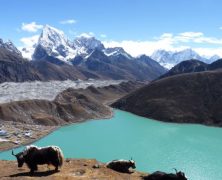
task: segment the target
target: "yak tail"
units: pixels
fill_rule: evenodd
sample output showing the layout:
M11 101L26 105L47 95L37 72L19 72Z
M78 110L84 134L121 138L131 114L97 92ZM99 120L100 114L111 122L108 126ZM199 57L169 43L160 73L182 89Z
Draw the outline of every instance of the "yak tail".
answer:
M60 148L58 152L59 166L61 167L63 165L64 157L63 153Z
M62 150L58 147L56 146L54 146L54 150L57 152L59 163L60 168L63 164L64 158L64 156Z

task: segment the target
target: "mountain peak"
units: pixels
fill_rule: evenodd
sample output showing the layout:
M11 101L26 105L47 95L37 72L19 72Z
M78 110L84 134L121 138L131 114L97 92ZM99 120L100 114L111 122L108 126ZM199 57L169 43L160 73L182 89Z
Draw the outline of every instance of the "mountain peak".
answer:
M4 42L1 38L0 41L0 47L1 47L9 51L14 53L19 56L22 57L22 54L16 47L12 42L12 41L9 40L4 43Z
M46 57L47 56L52 56L63 61L66 61L75 57L76 53L74 49L71 48L69 43L63 32L63 31L57 29L51 26L47 25L45 25L39 38L35 51L33 55L33 59L42 59Z
M39 43L43 43L43 45L51 45L58 46L62 44L66 44L67 42L67 40L64 35L63 31L57 29L48 25L45 25L43 29L39 39Z
M163 66L168 69L170 69L177 64L181 62L186 60L195 59L200 60L205 62L209 61L209 60L203 57L202 57L196 52L192 49L191 48L187 48L180 51L175 51L175 52L163 50L158 50L154 52L151 56L151 58L155 60L161 64Z
M104 49L104 46L101 41L98 40L94 37L87 34L81 34L79 37L78 35L74 41L73 46L76 48L82 47L86 49L87 50L93 50L97 49L101 50Z

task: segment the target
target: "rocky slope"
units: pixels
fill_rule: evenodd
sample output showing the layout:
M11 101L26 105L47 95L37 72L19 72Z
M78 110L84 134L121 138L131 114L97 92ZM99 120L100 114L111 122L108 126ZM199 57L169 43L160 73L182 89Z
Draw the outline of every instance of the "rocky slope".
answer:
M22 57L22 54L15 46L11 41L3 42L2 38L1 40L0 38L0 48L3 49L7 50L11 52L13 52L11 53L17 56Z
M151 59L147 57L146 62L144 62L140 59L129 59L124 55L120 54L113 56L107 56L102 52L98 50L96 50L92 52L92 54L84 61L83 59L77 66L76 64L77 67L86 69L88 71L92 72L101 76L105 78L106 79L125 79L132 80L149 81L154 79L158 77L165 72L167 71L157 63L156 63Z
M45 81L54 80L64 80L69 79L73 80L80 79L86 79L86 76L74 67L64 63L59 65L46 61L30 62L17 55L6 49L0 47L0 83L5 82L11 82L9 81L16 82L32 81L37 80Z
M178 75L162 79L155 81L144 87L122 98L116 102L111 105L116 108L134 113L141 116L158 120L170 122L187 123L196 123L208 125L218 126L222 127L222 114L220 110L222 107L222 71L205 71L207 72L191 73Z

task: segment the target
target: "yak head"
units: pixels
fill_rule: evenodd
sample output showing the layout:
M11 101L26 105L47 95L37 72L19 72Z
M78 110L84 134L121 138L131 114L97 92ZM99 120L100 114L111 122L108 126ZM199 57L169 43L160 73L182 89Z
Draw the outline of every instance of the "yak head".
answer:
M131 157L131 160L129 160L131 168L134 169L136 168L135 162Z
M12 151L12 155L16 157L18 163L18 167L22 167L25 161L24 155L23 152L17 153L19 154L14 154L13 149Z
M186 178L184 173L180 171L178 173L177 169L174 168L176 172L176 176L177 176L179 180L187 180L187 178Z
M187 178L186 178L184 173L179 171L180 172L176 173L177 177L181 180L187 180Z

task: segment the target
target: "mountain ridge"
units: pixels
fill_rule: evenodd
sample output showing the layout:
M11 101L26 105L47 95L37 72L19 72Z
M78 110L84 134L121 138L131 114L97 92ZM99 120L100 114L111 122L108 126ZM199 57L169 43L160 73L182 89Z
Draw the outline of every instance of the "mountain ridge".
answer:
M219 59L220 57L217 55L215 55L211 57L207 58L200 55L192 49L188 48L180 51L167 51L162 49L158 50L155 51L151 56L151 58L155 60L160 63L160 64L168 69L170 69L177 64L183 61L192 59L196 59L200 61L202 61L206 63L211 63L214 61Z
M218 70L222 69L222 59L219 59L215 61L210 64L207 64L203 62L198 60L193 59L191 60L183 61L179 63L167 72L159 77L158 79L160 79L164 78L181 74L188 73L198 72L209 71Z
M102 42L90 36L82 35L78 37L72 42L67 39L62 31L59 30L48 25L46 25L43 29L37 44L36 43L34 53L32 56L33 60L29 61L25 60L27 65L25 67L29 66L30 72L35 72L35 77L27 80L46 80L55 78L55 80L78 79L85 79L89 78L102 79L113 79L117 80L124 79L128 80L151 81L166 72L166 69L157 63L154 63L152 59L147 57L145 62L140 59L131 57L124 49L119 47L113 48L105 48ZM9 76L11 73L1 73L5 76ZM19 66L20 71L23 66ZM16 81L16 77L12 80ZM24 78L25 82L27 78Z

